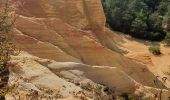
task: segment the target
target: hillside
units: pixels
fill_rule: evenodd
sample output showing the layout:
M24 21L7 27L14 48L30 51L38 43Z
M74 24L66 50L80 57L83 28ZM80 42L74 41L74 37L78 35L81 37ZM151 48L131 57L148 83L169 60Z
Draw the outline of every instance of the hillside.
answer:
M156 78L155 72L150 70L147 64L140 63L133 59L131 59L129 55L124 54L130 51L136 53L138 51L131 51L131 47L133 40L127 42L125 37L123 37L105 27L106 25L106 20L102 5L100 0L23 0L24 5L18 8L23 10L17 13L20 17L16 20L14 32L14 39L15 45L22 51L18 56L12 56L11 62L17 66L10 68L10 73L9 86L14 84L17 86L13 92L6 95L6 100L32 100L33 98L36 100L76 100L112 100L114 97L119 96L123 93L130 94L137 98L143 97L149 100L154 100L154 96L159 92L159 88L163 88L162 96L162 100L166 100L170 96L170 92L168 90L169 86L157 79L157 84L162 86L157 87L154 82ZM137 48L133 48L137 50ZM145 46L146 50L148 50Z

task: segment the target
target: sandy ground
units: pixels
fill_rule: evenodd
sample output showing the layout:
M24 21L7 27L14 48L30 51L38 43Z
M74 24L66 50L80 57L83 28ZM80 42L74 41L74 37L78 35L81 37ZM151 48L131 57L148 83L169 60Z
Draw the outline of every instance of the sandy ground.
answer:
M147 65L149 70L155 74L155 76L159 76L159 78L161 81L163 77L167 77L168 79L168 81L166 81L166 84L169 88L170 86L170 82L169 84L170 76L166 74L169 72L170 72L170 47L165 47L163 43L152 43L147 41L137 40L139 39L134 39L128 36L125 36L121 35L121 36L125 42L124 41L121 45L124 50L129 51L125 54L124 55L140 63ZM160 45L161 53L163 53L159 56L156 56L150 53L148 49L149 47L150 46L154 44L155 46L155 44Z

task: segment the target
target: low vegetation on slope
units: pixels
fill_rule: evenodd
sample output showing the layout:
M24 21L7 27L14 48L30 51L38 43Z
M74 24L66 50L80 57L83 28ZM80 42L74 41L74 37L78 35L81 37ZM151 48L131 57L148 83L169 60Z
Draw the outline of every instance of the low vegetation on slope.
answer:
M11 87L6 86L8 85L9 75L9 69L8 71L9 66L11 66L10 62L9 64L10 59L10 55L14 53L14 48L13 48L14 46L12 42L11 43L12 39L11 40L12 35L10 33L15 20L12 7L9 6L9 1L7 0L3 0L5 1L1 2L0 9L0 100L5 100L5 96L8 91L9 93Z
M149 50L152 54L156 55L160 55L161 54L160 47L158 46L151 46L150 48L149 46Z
M156 39L156 41L164 39L166 35L166 32L162 26L163 26L163 24L164 16L165 16L167 12L168 0L103 0L103 4L105 12L107 17L107 21L111 28L117 31L120 31L131 35L132 36L139 38L155 41Z
M165 45L166 46L170 46L170 33L167 33L167 34L164 41Z

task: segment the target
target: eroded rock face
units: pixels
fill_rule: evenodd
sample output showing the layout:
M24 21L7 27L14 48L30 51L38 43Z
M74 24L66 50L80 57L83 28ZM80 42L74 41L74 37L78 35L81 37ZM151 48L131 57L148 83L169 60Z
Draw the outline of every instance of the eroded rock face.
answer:
M121 37L118 36L105 27L105 18L102 6L100 0L21 0L25 4L19 9L23 9L22 12L18 12L19 16L20 15L15 24L14 37L15 45L23 51L30 54L22 54L15 58L15 56L13 62L16 63L18 67L11 69L11 73L21 76L26 80L31 84L35 85L38 89L43 88L51 89L54 91L60 91L58 94L65 98L71 96L76 96L77 93L82 92L83 88L81 86L77 86L75 81L82 82L89 80L85 85L89 84L89 82L94 84L95 87L102 84L106 85L107 87L116 89L118 95L119 94L124 91L133 93L137 89L138 85L144 85L152 87L156 87L153 81L155 77L145 66L134 62L127 58L122 55L122 50L117 47L117 41L122 42ZM87 97L89 98L94 99L95 95ZM157 83L162 84L161 81ZM18 95L22 95L19 92ZM92 90L90 93L92 94Z
M87 64L93 65L108 66L121 68L124 71L129 74L138 81L143 83L143 84L152 86L154 85L153 81L146 78L140 79L141 75L145 75L151 79L155 76L147 70L144 66L131 61L120 54L114 50L117 48L114 42L114 35L107 30L101 31L100 32L101 28L105 29L104 24L100 25L97 23L104 23L105 20L102 20L103 15L104 16L102 8L100 8L101 4L99 0L95 0L96 4L90 1L83 1L84 5L89 5L87 6L80 6L90 12L88 14L84 13L84 15L89 15L93 21L91 25L92 29L86 30L81 29L69 23L69 21L63 20L62 17L46 17L38 18L39 16L36 17L20 16L16 23L16 33L15 40L18 47L28 52L33 55L43 58L55 60L61 62L81 62ZM73 6L69 9L76 9L78 10L77 6L73 3ZM89 14L92 12L96 13L98 14L94 20L93 14ZM28 1L25 1L26 9L31 12L27 7L29 5L26 5ZM70 2L64 2L60 5L66 5ZM92 27L94 26L98 26L98 30ZM60 12L65 13L65 12L59 10L55 12ZM67 20L71 20L75 18L71 17ZM39 4L44 2L35 2ZM76 3L79 1L73 1ZM75 14L70 14L71 16ZM87 20L90 21L90 19ZM44 3L47 4L49 3ZM77 18L79 17L74 17ZM144 74L143 73L148 73ZM144 72L143 71L144 68Z
M24 3L23 10L21 13L23 15L28 17L47 18L52 17L59 18L68 23L79 28L94 28L98 29L100 28L104 28L105 22L105 18L102 6L100 0L62 0L23 0Z
M44 99L51 100L55 100L59 98L74 100L78 99L79 100L96 100L98 97L98 100L112 100L114 96L119 95L122 93L133 93L139 96L147 96L144 98L154 99L154 94L158 93L159 90L155 89L156 88L144 86L136 81L127 74L119 69L120 68L105 66L95 66L78 63L72 62L57 62L53 60L38 58L22 51L18 56L13 56L11 61L17 65L10 68L11 73L10 74L9 85L15 85L14 89L6 95L6 100L16 100L14 99L22 100L26 100L31 99L40 100ZM163 100L167 100L166 99L170 93L170 92L166 90L163 90Z

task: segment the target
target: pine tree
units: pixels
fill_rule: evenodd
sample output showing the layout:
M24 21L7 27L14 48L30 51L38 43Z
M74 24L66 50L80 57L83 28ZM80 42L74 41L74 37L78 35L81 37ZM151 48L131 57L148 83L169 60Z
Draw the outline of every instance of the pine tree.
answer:
M170 29L170 17L168 17L167 22L167 30L169 33Z
M167 11L168 1L169 0L105 0L103 1L107 19L107 21L113 30L120 31L124 33L127 33L135 37L140 38L151 40L163 40L166 35L163 28L162 29L163 23L163 18Z

